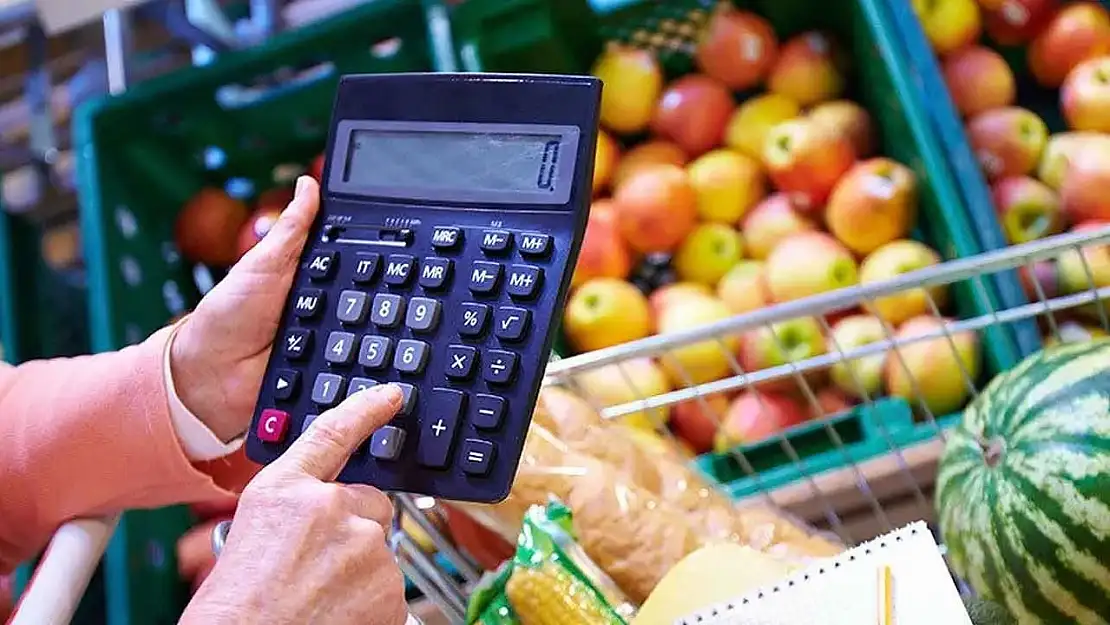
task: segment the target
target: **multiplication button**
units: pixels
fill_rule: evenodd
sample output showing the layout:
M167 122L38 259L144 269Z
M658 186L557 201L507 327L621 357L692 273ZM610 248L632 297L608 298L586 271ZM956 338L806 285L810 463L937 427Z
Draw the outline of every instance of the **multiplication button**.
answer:
M417 460L420 465L432 468L442 468L447 467L458 427L458 423L464 408L465 396L463 392L450 389L434 388L427 403L428 409L424 411L424 416L420 425L421 429L417 451Z
M449 345L447 351L447 363L445 375L452 380L465 380L471 378L475 371L478 354L477 350L472 347L461 345Z

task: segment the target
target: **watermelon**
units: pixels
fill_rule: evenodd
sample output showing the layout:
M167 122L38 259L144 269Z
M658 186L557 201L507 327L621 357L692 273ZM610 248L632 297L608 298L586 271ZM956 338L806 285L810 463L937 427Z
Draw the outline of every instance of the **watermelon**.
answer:
M1019 624L1052 623L1089 625L1110 623L1110 338L1051 347L1026 358L1018 366L995 377L965 411L962 422L952 429L940 462L936 491L938 518L953 570L970 584L980 596L1003 605Z

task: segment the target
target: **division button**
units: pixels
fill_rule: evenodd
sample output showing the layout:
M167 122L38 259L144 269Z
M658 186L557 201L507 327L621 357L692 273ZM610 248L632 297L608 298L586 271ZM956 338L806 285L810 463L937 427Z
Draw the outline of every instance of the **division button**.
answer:
M484 373L484 379L491 384L509 384L513 379L516 371L518 360L517 354L502 350L490 350L485 358Z

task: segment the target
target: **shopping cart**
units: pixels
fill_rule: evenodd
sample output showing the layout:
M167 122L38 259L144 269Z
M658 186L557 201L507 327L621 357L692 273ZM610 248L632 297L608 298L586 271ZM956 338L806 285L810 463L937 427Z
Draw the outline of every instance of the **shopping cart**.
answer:
M725 415L714 414L712 396L746 390L778 380L794 380L800 395L817 416L806 426L810 442L814 430L828 438L823 452L814 454L812 442L802 445L796 431L779 432L767 443L779 447L794 477L776 482L752 464L752 447L733 447L726 454L743 470L749 493L733 499L761 500L854 544L918 519L933 523L932 486L948 428L959 416L936 414L921 397L921 389L904 354L926 340L953 350L970 336L982 337L986 330L1035 319L1051 341L1070 341L1068 319L1080 309L1108 333L1110 324L1105 308L1089 304L1110 297L1110 286L1103 286L1107 268L1088 262L1099 253L1101 262L1110 262L1110 228L1068 234L948 262L885 281L776 305L681 333L664 335L552 362L548 368L544 383L575 389L610 420L693 401L720 422ZM743 371L727 339L763 328L782 346L778 331L788 319L815 318L827 337L833 328L828 318L893 295L913 292L925 295L929 314L940 317L945 309L931 294L935 287L967 281L989 314L939 323L934 330L904 339L884 323L884 339L850 348L829 340L828 352L759 371ZM827 414L811 381L811 373L883 353L905 372L913 416L910 426L900 428L877 418L872 436L882 444L881 453L867 456L837 423L843 415ZM398 560L409 579L436 605L447 623L463 623L469 592L482 574L480 567L425 515L426 501L410 495L396 495L398 521L391 536ZM58 531L13 624L67 623L106 543L112 521L76 521ZM673 354L686 346L718 344L734 373L728 377L608 406L584 393L578 380L591 371L639 358L669 359L690 380ZM1049 293L1037 279L1025 280L1031 303L1004 309L991 308L986 283L991 274L1015 270L1034 277L1039 263L1067 257L1079 260L1088 282L1086 289L1065 293ZM440 559L452 564L450 573L399 527L401 516L406 514L431 538ZM961 364L957 367L968 399L974 399L985 380ZM882 409L885 399L863 392L856 413ZM213 537L217 552L228 528L224 524ZM853 367L845 367L858 386L864 387ZM841 461L833 467L828 458L839 457ZM665 427L658 428L661 435L671 436ZM636 388L636 380L628 378L629 387Z

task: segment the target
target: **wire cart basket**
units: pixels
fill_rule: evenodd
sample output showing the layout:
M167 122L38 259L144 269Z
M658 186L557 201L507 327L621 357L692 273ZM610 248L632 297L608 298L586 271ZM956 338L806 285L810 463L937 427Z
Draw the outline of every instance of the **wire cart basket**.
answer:
M720 454L703 454L694 464L736 502L761 501L832 534L850 546L916 520L926 520L935 531L932 489L948 428L959 419L959 410L939 415L927 381L914 376L922 352L960 387L947 389L964 404L975 399L985 381L973 347L987 329L1034 319L1043 330L1047 343L1089 339L1089 334L1077 332L1076 318L1084 318L1090 333L1110 332L1107 310L1092 303L1110 297L1110 227L1061 235L937 265L882 282L833 292L773 306L680 333L657 336L549 363L544 384L574 390L609 420L692 402L720 423L724 420L712 397L749 390L758 403L769 383L791 381L814 415L807 423L780 431L758 444L732 446ZM404 572L451 624L464 622L469 593L482 574L482 568L425 514L435 501L411 495L395 495L397 515L392 542ZM577 380L592 370L650 357L684 371L675 351L695 345L714 345L731 366L731 376L613 405L592 398ZM77 525L60 530L20 610L27 622L67 623L76 601L83 589L108 532L86 527L87 541L74 541ZM883 322L883 338L865 344L841 345L832 337L836 316L848 311L873 309L876 301L909 293L924 297L928 315L944 320L908 337ZM729 337L762 331L782 349L796 319L812 319L828 342L822 352L757 371L743 371ZM836 366L886 355L885 367L904 376L896 397L868 392L857 367L842 367L860 390L858 407L832 414L814 383L815 376ZM1020 272L1032 303L1004 309L990 308L984 281L997 272ZM942 289L961 280L971 283L990 313L965 319L946 319ZM1069 264L1072 288L1035 279L1042 265L1055 262ZM430 537L437 554L430 554L399 526L405 516ZM724 471L706 464L705 456L714 456L718 465L733 463L740 473L719 480ZM91 560L60 575L50 566L55 562ZM765 469L770 447L785 460L783 466ZM217 552L228 527L218 528L213 544ZM636 389L638 380L627 376L628 387ZM672 436L666 427L658 427L660 436ZM864 425L849 428L852 418ZM1074 288L1081 274L1084 288Z

